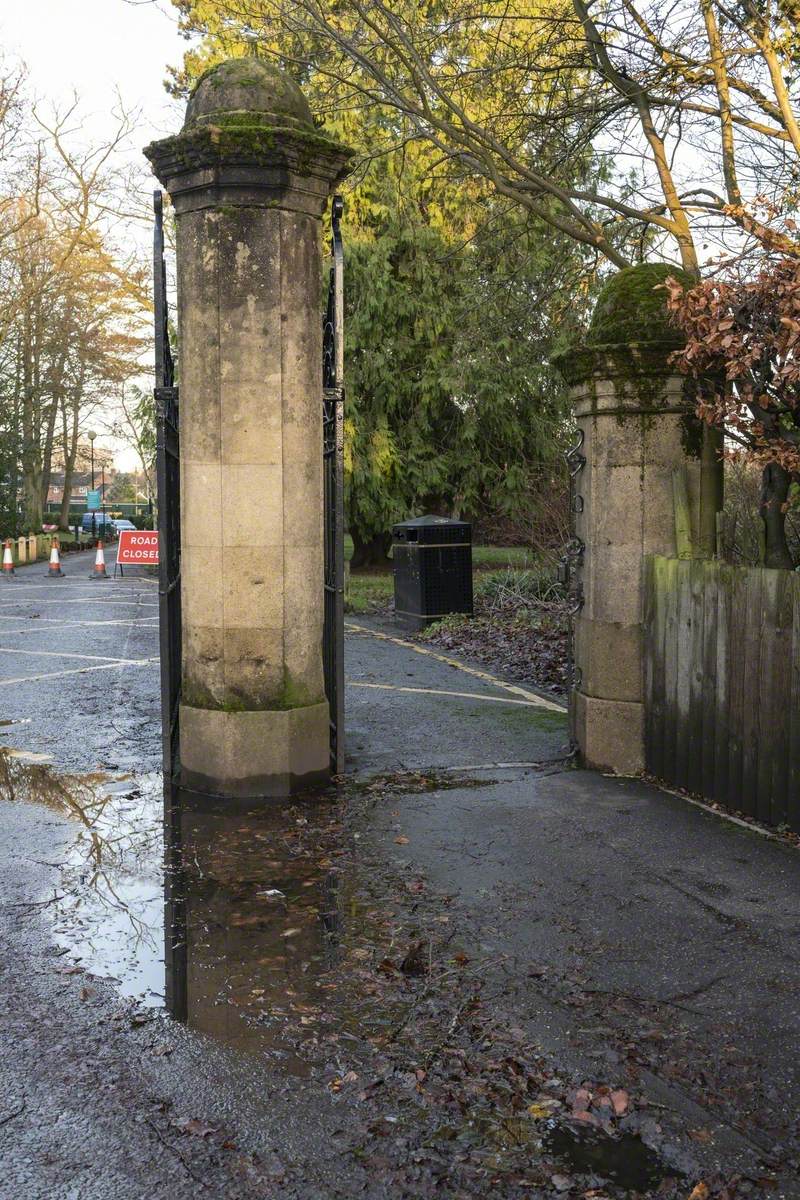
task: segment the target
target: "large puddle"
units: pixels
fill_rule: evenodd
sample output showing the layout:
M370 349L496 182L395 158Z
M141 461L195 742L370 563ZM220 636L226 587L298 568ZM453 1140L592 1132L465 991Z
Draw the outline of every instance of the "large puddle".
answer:
M425 993L425 953L417 969L407 942L398 940L397 912L404 906L366 890L353 835L342 827L343 808L332 798L303 798L290 805L222 808L193 793L174 793L165 820L161 776L56 775L50 767L0 751L0 796L9 801L42 803L73 819L75 833L55 869L52 891L40 905L65 956L61 969L113 980L119 992L147 1009L166 1011L196 1030L263 1059L285 1075L308 1078L316 1073L333 1092L348 1079L323 1075L343 1046L354 1078L394 1052L400 1030L412 1038L408 999ZM655 1195L667 1171L663 1162L632 1133L579 1130L551 1117L542 1124L525 1116L515 1142L534 1158L544 1155L580 1179L609 1182L614 1196ZM434 1132L423 1145L443 1137L485 1140L478 1120L442 1120L432 1112ZM399 886L411 897L412 914L422 895L413 876ZM424 1078L442 1047L433 1042L420 1075ZM408 1109L414 1122L422 1101L414 1100ZM446 965L451 977L458 968L458 954ZM433 921L449 920L436 910Z
M341 1005L346 984L339 971L342 942L354 937L353 923L342 919L349 887L337 808L328 801L230 812L210 811L200 796L181 793L172 823L175 833L172 867L167 871L167 1004L174 1015L221 1040L280 1057L285 1068L304 1074L315 1057L327 1026L347 1018ZM333 991L339 1004L334 1014Z
M347 925L340 915L347 902L340 864L345 855L336 806L329 801L305 800L286 806L218 808L196 794L177 792L172 798L171 817L165 822L161 776L57 775L50 768L0 753L0 794L9 800L43 803L73 818L77 831L58 866L60 875L45 906L55 941L69 953L70 966L113 981L121 994L148 1008L164 1009L191 1026L223 1041L278 1056L293 1072L304 1072L324 1026L332 1020L327 992L337 985L329 980Z

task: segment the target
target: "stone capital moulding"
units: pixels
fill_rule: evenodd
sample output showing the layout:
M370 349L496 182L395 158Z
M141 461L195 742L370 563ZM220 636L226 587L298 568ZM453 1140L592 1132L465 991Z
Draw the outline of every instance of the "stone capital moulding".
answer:
M160 181L169 193L177 214L204 209L220 209L227 206L277 208L319 217L323 212L332 188L347 175L353 151L312 130L259 124L255 113L253 123L230 125L208 121L145 147L145 153Z

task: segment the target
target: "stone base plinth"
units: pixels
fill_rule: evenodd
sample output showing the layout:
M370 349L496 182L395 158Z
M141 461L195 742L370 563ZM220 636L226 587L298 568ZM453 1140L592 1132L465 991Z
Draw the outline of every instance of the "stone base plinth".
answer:
M574 700L575 737L580 750L581 765L625 775L634 775L642 772L645 766L644 743L644 705L640 702L630 702L596 698L577 691Z
M241 798L282 797L325 783L329 775L329 705L323 702L310 706L283 710L225 711L180 705L180 728L181 780L185 786L217 795Z

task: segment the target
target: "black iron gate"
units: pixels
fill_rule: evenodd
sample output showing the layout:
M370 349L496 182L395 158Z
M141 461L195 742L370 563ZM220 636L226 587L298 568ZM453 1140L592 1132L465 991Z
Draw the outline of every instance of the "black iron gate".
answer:
M165 897L168 915L166 926L166 1000L169 1011L180 1019L186 1018L185 972L175 958L185 953L180 881L180 801L178 791L179 761L179 713L181 668L180 510L179 411L179 395L175 380L175 365L170 344L164 245L162 192L156 191L154 195L154 282L156 453L159 547L159 614L165 841Z
M343 644L344 622L344 500L343 465L344 429L343 322L343 248L340 225L343 208L343 198L335 195L332 205L332 240L327 302L323 328L323 460L324 482L324 627L323 652L325 688L330 710L330 760L332 773L339 775L344 772L344 661Z
M564 455L569 473L569 523L570 537L564 549L559 568L559 580L565 588L567 598L570 602L567 675L570 733L569 753L574 754L577 749L575 728L576 712L576 691L581 687L582 679L581 670L575 663L575 619L584 606L584 594L581 573L586 545L576 532L576 519L584 510L584 500L577 487L577 478L586 465L586 457L582 452L585 436L584 431L578 428L576 443L566 451Z

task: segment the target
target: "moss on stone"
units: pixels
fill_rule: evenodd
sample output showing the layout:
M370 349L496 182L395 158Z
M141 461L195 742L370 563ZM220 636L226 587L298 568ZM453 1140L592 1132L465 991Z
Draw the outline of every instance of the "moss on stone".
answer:
M586 340L586 346L607 346L634 342L680 344L681 337L666 308L666 292L663 286L667 278L674 277L687 289L697 282L688 272L666 263L646 263L621 270L606 283L598 298Z
M278 690L269 695L249 695L244 690L229 688L223 700L215 697L208 687L194 679L184 679L182 691L182 702L191 707L228 713L236 713L254 711L286 711L309 707L323 701L325 696L313 696L307 688L293 679L290 672L285 671L283 684Z
M145 155L155 164L172 160L180 169L188 170L216 163L223 164L228 162L257 165L275 164L284 165L300 174L309 173L316 161L328 155L341 156L344 161L354 153L311 128L285 127L258 122L258 114L225 114L216 120L189 127L178 135L155 143L145 148Z
M186 119L187 126L217 118L220 113L247 112L268 114L273 122L295 126L312 126L313 118L306 99L292 77L268 61L247 57L226 60L210 68L199 79L189 100Z

